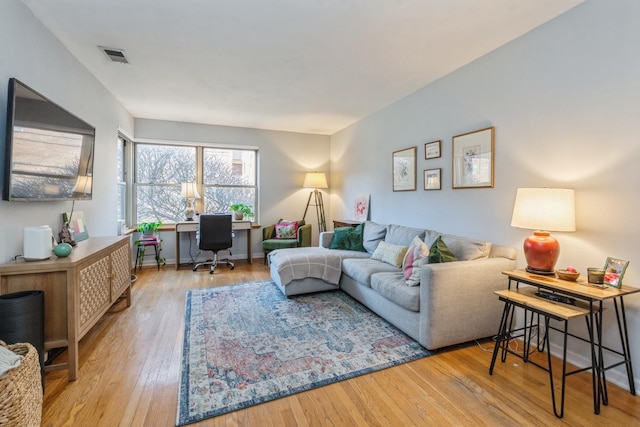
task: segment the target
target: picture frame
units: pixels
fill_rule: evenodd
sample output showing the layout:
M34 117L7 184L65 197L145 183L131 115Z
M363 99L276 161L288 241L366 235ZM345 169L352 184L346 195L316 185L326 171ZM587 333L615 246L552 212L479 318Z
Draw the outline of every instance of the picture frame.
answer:
M441 190L441 168L430 169L424 170L424 190Z
M458 135L452 137L452 172L452 189L473 188L494 188L494 141L495 127L489 127Z
M358 194L355 199L352 219L356 221L365 222L368 218L370 194Z
M392 152L392 167L393 191L416 191L416 161L417 147L415 146Z
M63 220L63 224L69 222L69 227L73 240L79 242L88 239L89 235L85 220L83 211L73 211L72 213L66 212L62 214ZM71 219L70 223L68 218L72 218Z
M630 261L615 258L611 257L607 257L604 268L605 272L604 279L604 284L616 288L620 288L622 284L622 280L627 267Z
M424 144L425 159L430 159L437 158L441 157L441 140L431 142L427 143Z

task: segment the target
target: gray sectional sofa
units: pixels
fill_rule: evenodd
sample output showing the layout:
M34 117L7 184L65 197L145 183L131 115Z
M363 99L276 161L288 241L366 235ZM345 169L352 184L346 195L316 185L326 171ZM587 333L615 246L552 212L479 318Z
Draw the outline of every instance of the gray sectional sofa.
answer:
M271 277L285 295L340 289L348 294L416 340L426 348L432 350L493 335L498 331L502 306L493 291L507 288L507 278L501 272L515 268L516 249L430 230L398 225L383 225L367 221L362 231L363 248L359 251L332 248L334 232L321 232L319 248L280 249L269 254ZM450 262L433 263L423 259L416 263L412 286L408 285L406 271L393 260L395 253L391 255L380 249L392 248L392 252L403 248L416 249L416 236L430 249L439 237L457 260Z

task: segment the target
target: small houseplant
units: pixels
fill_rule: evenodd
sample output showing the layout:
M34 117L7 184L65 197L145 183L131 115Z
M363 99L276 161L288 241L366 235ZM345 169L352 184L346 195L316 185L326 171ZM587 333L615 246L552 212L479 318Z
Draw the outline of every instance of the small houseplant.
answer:
M156 221L152 222L143 222L138 225L137 230L137 231L142 233L144 237L145 236L150 236L155 235L158 230L162 224L162 222L160 221Z
M237 220L241 220L243 219L245 215L248 216L252 216L254 215L251 206L243 204L244 203L236 203L231 205L230 206L230 210L235 213L234 214L234 218Z

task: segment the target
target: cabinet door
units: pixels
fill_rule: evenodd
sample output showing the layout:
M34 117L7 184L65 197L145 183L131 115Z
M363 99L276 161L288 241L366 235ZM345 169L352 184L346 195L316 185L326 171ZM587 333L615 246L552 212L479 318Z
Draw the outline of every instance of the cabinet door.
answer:
M111 256L112 279L111 286L111 302L115 302L130 285L131 283L131 272L130 249L128 243L116 249Z
M77 318L80 339L89 328L90 328L111 304L110 293L110 279L109 275L110 263L110 256L107 255L79 270L79 315Z

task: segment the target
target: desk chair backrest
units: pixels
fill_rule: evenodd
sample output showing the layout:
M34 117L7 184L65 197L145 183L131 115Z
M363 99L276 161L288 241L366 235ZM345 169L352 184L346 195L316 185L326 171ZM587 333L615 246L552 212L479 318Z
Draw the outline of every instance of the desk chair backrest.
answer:
M197 238L199 249L213 251L231 248L233 243L232 218L231 214L211 214L209 215L199 215L199 228Z

